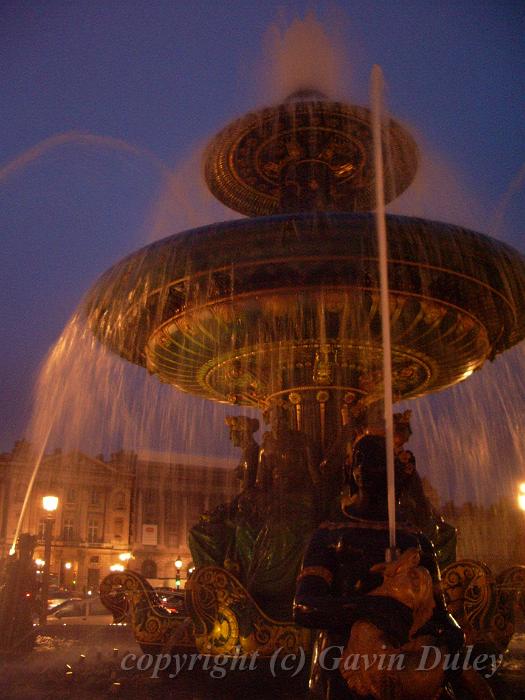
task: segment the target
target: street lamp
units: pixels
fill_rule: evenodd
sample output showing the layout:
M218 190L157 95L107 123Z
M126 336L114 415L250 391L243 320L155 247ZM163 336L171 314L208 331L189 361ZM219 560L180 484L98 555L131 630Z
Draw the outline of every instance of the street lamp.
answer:
M176 571L176 588L179 589L181 585L180 572L181 569L183 565L183 563L180 557L181 556L178 556L174 563L175 563Z
M131 552L124 552L119 554L119 560L124 563L125 563L129 562L132 557L132 556Z
M519 486L518 500L518 504L521 510L525 511L525 482L522 482Z
M58 507L58 497L49 495L43 497L42 502L43 508L46 512L44 531L44 541L45 545L43 577L41 591L41 600L40 625L45 625L47 621L48 599L50 571L52 531L54 520L53 514L55 513Z

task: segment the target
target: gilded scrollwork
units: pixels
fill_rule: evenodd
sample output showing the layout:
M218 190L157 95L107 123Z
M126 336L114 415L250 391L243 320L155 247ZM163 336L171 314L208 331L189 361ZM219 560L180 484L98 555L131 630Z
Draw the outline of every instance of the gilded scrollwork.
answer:
M188 603L191 615L195 622L195 634L197 647L201 653L222 653L236 655L257 651L261 657L270 656L279 648L288 653L299 653L300 649L309 649L311 641L309 631L295 625L290 621L281 621L273 620L264 613L246 590L231 574L217 567L202 567L195 572L188 583L189 592Z
M123 572L116 572L109 575L103 580L100 586L100 596L103 603L113 614L116 622L127 621L132 628L136 641L143 647L155 646L159 648L164 647L169 640L175 646L195 648L195 639L191 620L162 606L154 590L146 579L136 572L127 570Z
M518 606L522 606L525 593L525 566L516 566L502 572L495 577L488 566L480 562L469 560L460 560L446 567L442 574L442 585L448 609L456 618L465 632L467 643L490 648L500 654L505 651L515 630L516 613Z

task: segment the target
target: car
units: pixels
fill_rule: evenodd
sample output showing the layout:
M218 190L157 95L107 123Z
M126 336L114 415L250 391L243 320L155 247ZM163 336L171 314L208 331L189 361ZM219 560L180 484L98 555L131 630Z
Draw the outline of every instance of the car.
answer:
M68 600L74 598L79 598L83 597L80 594L63 590L54 586L50 588L48 594L48 611L54 609Z
M113 615L103 604L98 595L97 597L81 599L71 599L66 601L54 609L47 617L47 625L108 625L113 624Z
M184 615L186 614L185 596L184 592L168 588L156 588L155 591L162 605L171 611L177 613Z
M56 611L62 607L70 602L83 600L82 596L70 596L66 598L61 598L57 597L48 599L48 614Z

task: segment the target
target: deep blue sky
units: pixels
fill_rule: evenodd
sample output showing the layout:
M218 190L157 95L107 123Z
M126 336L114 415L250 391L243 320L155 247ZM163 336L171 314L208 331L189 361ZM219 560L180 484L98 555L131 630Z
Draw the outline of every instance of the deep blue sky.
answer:
M72 130L117 139L150 152L176 170L196 147L231 118L273 97L265 75L269 67L263 50L264 36L272 23L285 24L313 8L345 48L350 71L342 77L345 95L359 103L366 102L368 74L373 63L382 65L388 86L388 106L395 115L413 126L424 149L439 165L430 179L434 199L426 191L426 209L433 216L489 229L494 221L502 223L501 236L523 251L525 247L521 234L525 205L522 182L498 216L498 208L524 163L524 3L492 0L310 3L300 2L214 2L209 0L33 2L3 0L0 11L0 213L2 230L0 449L7 449L24 431L30 408L31 389L40 362L93 280L114 261L149 239L148 227L162 180L154 160L101 146L70 142L49 150L22 166L5 169L8 163L46 139ZM181 199L192 197L190 185Z

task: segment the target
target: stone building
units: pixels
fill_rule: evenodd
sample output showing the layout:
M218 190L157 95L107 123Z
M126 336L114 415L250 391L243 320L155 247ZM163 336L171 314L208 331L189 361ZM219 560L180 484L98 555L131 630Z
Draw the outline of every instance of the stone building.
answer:
M93 457L80 452L66 453L57 450L44 457L29 498L21 531L40 535L39 545L35 553L35 559L43 559L43 537L45 517L42 502L43 495L57 495L59 503L54 519L51 564L52 581L79 591L95 590L112 565L121 564L120 555L132 554L128 566L141 572L158 585L175 585L175 559L183 561L180 576L183 584L192 563L187 545L187 532L202 512L231 499L237 491L230 460L182 455L115 453L107 461L101 456ZM10 453L0 455L0 556L6 557L11 546L36 458L29 444L20 440Z

